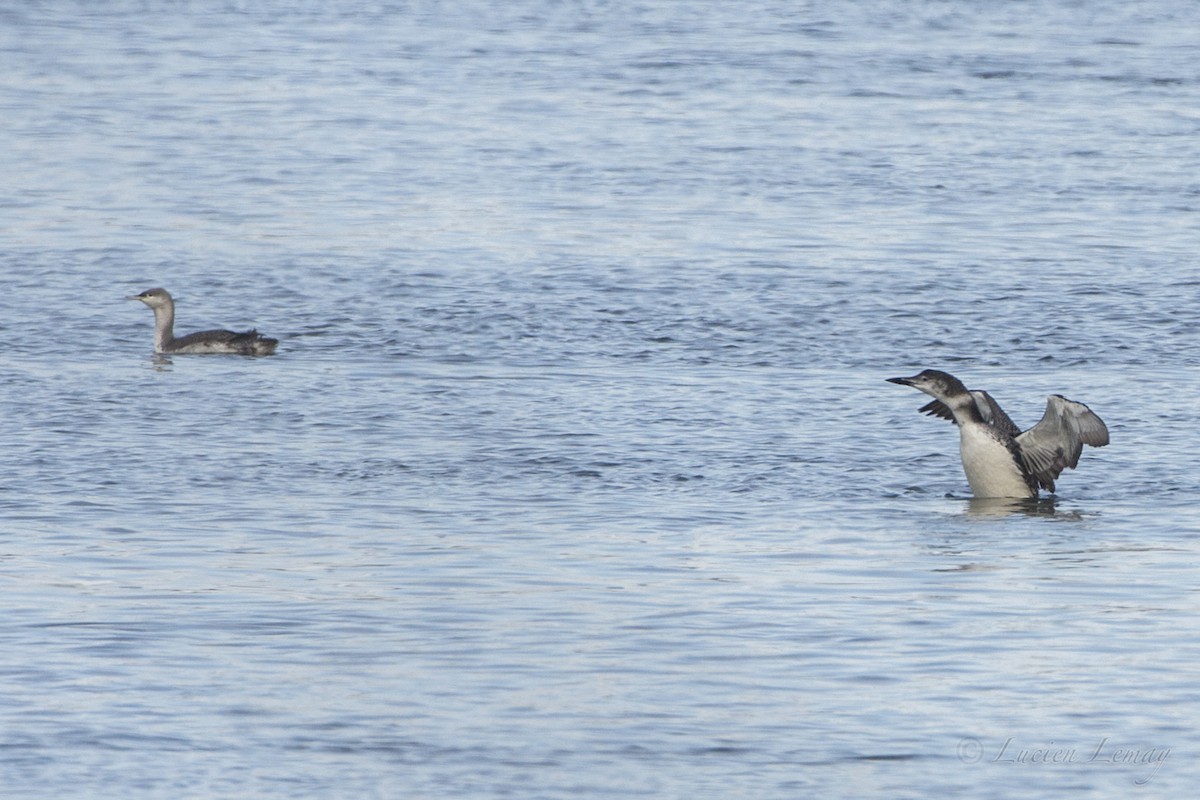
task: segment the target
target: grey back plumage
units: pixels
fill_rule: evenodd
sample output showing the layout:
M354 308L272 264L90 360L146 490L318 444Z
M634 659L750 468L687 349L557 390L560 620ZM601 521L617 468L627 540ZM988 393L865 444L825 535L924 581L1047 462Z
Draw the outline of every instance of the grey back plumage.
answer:
M254 329L242 332L238 332L218 329L193 333L173 339L170 345L171 350L177 352L185 352L193 348L206 347L244 355L268 355L273 354L278 343L276 339L263 336Z

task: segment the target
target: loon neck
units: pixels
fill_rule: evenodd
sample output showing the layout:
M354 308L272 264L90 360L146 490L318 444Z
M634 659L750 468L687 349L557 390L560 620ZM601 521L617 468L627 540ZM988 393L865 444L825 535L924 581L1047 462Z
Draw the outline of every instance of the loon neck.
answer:
M156 328L155 343L156 352L165 352L174 338L173 334L174 312L173 303L169 301L165 304L153 307Z
M983 424L984 420L973 396L965 390L946 397L943 402L951 411L957 424L961 426L967 423L974 423Z

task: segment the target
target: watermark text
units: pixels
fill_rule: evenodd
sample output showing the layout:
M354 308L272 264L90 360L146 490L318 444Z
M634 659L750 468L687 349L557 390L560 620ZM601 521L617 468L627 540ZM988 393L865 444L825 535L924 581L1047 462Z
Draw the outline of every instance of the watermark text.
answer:
M1084 745L1064 744L1052 740L1040 743L1022 742L1014 736L988 743L969 737L959 741L955 752L961 762L969 764L981 763L1003 765L1037 766L1070 765L1119 766L1138 768L1135 784L1144 785L1156 776L1172 753L1170 746L1132 746L1115 742L1110 736Z

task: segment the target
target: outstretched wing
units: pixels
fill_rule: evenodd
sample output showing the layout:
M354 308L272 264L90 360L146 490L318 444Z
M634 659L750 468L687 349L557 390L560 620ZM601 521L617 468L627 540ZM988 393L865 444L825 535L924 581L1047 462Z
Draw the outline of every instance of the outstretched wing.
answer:
M986 390L971 390L971 394L984 421L1010 436L1015 437L1020 433L1019 429ZM953 414L945 404L935 399L918 410L922 413L954 421Z
M1015 438L1028 470L1035 476L1042 488L1054 492L1054 482L1065 468L1076 468L1084 444L1101 448L1109 443L1109 434L1105 423L1084 404L1072 401L1060 395L1050 395L1043 418L1033 427Z

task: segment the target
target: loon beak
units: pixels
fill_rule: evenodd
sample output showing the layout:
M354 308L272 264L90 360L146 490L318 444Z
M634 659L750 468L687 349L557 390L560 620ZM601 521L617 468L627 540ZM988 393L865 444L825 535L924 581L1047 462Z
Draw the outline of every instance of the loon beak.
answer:
M902 385L911 386L914 382L914 378L902 377L895 378L889 378L885 381Z

